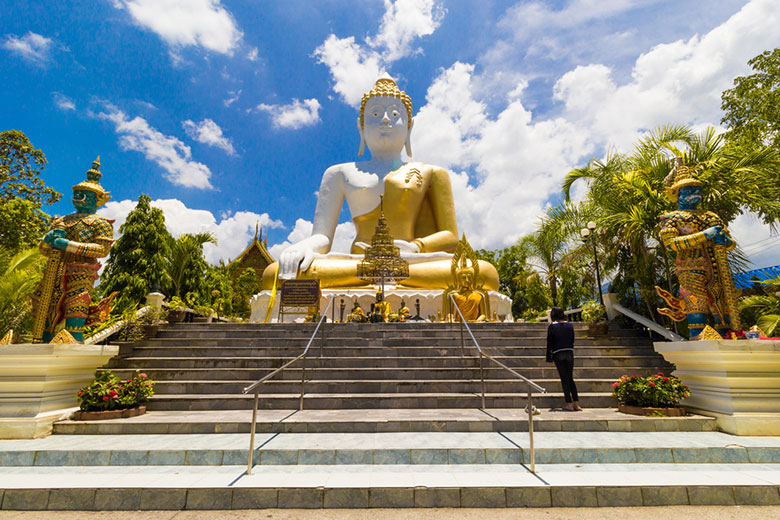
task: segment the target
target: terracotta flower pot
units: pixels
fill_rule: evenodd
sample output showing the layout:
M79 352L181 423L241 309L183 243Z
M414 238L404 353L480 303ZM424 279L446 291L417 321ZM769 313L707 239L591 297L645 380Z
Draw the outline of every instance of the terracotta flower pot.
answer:
M684 407L668 407L664 408L658 407L643 407L627 405L619 402L618 411L627 414L643 416L656 415L660 414L669 417L678 417L687 415Z
M85 412L80 410L75 412L71 417L72 420L81 421L101 420L125 418L143 415L146 411L146 407L143 405L139 405L132 408L112 410L106 410Z

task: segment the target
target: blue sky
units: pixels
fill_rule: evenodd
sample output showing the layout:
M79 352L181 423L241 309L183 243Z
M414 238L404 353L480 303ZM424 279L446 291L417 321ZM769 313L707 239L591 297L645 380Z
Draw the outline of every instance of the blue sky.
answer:
M0 30L0 64L4 78L0 103L0 128L23 130L49 160L44 179L64 194L82 178L96 155L101 155L104 185L114 197L101 212L121 223L141 193L147 193L165 212L171 232L213 231L220 242L206 251L209 261L236 257L253 234L256 221L266 229L273 254L309 233L321 174L331 164L355 160L357 154L356 105L380 73L387 72L411 95L414 105L413 158L450 168L460 227L475 247L502 248L531 230L545 206L558 200L560 180L569 171L612 146L627 150L643 131L670 122L717 126L720 120L720 94L737 75L749 73L746 61L764 50L780 46L780 14L776 0L697 0L437 1L433 0L359 1L106 0L65 2L12 0L5 3ZM748 214L731 224L734 233L759 267L780 264L780 239ZM345 208L334 248L345 251L354 233ZM67 199L50 210L61 215L72 210Z

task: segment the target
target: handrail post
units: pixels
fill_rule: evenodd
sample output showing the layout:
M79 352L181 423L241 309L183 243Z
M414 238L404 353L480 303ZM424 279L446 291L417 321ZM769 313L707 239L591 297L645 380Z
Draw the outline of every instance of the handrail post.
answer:
M253 407L251 427L250 434L250 442L247 471L246 474L249 475L253 475L253 457L254 445L256 429L256 418L257 414L258 400L259 392L256 390L254 394Z
M299 410L303 410L303 404L305 389L305 385L306 363L306 356L302 356L302 368L301 387L301 391L299 405Z
M481 400L482 410L486 409L485 400L485 382L484 378L483 359L483 354L481 350L479 351L480 357L480 367L481 389Z
M461 358L465 357L465 353L464 355L465 350L464 329L463 321L461 318L460 323L460 328L461 346L461 350L460 355L461 353Z
M533 429L533 408L532 389L530 385L528 387L528 400L527 409L529 424L529 435L530 457L530 462L531 472L535 474L535 459Z

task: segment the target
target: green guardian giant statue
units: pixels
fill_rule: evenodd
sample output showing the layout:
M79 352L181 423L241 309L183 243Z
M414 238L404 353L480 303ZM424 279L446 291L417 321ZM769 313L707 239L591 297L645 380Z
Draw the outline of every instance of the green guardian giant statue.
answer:
M37 343L48 343L54 337L58 327L64 323L64 328L75 341L82 342L85 325L103 321L107 316L112 294L97 304L92 304L93 285L98 276L100 264L97 259L108 255L113 239L113 220L95 215L97 208L109 200L111 195L102 188L99 181L102 175L99 171L99 156L87 173L87 179L73 187L73 202L76 212L55 219L40 245L41 251L48 259L43 279L33 296L33 309L35 316L33 327L33 341Z
M666 250L677 252L676 269L680 287L680 297L676 298L668 292L656 286L658 293L671 308L657 309L677 322L687 319L690 337L695 338L701 334L708 322L708 316L712 315L715 329L724 337L729 330L738 331L740 327L737 303L737 294L728 263L727 252L736 246L720 216L697 208L702 200L702 182L694 177L692 169L682 165L682 157L677 157L675 167L666 179L669 184L666 193L670 200L678 204L678 210L662 215L660 235Z

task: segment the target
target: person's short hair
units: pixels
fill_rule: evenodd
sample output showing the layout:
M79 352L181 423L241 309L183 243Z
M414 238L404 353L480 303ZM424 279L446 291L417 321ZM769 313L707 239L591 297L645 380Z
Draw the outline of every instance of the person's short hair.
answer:
M558 307L552 307L550 315L550 320L553 321L566 321L566 317L564 312L562 308Z

